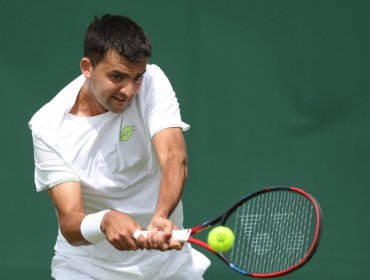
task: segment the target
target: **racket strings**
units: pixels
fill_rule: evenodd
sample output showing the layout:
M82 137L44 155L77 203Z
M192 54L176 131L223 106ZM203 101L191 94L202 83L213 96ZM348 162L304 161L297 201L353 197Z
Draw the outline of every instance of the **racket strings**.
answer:
M246 271L256 273L271 273L284 270L289 268L300 262L304 258L311 247L315 232L315 217L314 213L315 209L310 200L298 193L290 191L273 191L255 197L238 207L232 216L227 219L227 225L234 229L235 237L235 242L233 248L227 255L230 261L240 268Z

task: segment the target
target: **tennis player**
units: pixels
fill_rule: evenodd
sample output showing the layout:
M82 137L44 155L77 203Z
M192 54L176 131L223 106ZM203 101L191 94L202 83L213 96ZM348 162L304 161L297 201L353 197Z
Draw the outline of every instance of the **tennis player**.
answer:
M210 263L208 259L189 245L171 240L172 229L182 228L183 214L181 195L187 174L187 157L183 131L190 127L181 120L178 101L168 79L158 66L147 64L151 54L151 45L143 29L130 19L122 16L105 15L100 18L95 18L86 31L84 41L84 56L79 64L83 74L72 81L34 115L29 123L33 138L35 166L35 182L37 191L47 191L57 210L59 228L52 265L52 278L59 280L74 280L79 279L130 280L143 279L200 280ZM146 229L152 232L146 238L142 235L137 241L132 234L139 229Z

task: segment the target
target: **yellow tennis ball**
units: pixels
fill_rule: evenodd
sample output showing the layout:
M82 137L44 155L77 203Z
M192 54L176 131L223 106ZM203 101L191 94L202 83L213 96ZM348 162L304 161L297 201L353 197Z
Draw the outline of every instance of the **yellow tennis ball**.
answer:
M219 252L223 252L227 251L233 246L235 237L234 236L233 232L228 227L222 226L217 226L210 231L207 238L207 241L210 246L214 251Z

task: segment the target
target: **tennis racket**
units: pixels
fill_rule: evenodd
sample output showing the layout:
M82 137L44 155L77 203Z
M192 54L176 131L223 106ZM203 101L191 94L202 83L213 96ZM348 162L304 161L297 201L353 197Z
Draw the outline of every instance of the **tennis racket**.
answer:
M322 213L319 205L315 198L303 190L296 187L268 187L244 197L225 212L217 218L207 221L190 229L180 230L174 230L172 238L184 242L188 242L201 246L214 254L218 257L233 270L243 275L260 278L267 278L281 276L291 272L301 267L308 262L315 252L320 239L322 224ZM222 253L216 252L205 242L192 236L210 227L219 225L226 226L233 230L235 237L234 245L229 251ZM146 231L137 231L134 235L136 239L141 234L147 235Z

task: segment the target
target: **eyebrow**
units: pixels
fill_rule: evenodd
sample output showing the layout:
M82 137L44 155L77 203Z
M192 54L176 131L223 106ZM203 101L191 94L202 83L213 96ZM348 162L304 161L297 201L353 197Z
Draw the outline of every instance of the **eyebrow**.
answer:
M115 73L119 74L123 76L130 76L126 73L118 70L112 70L108 72L111 73ZM135 75L135 77L142 76L146 73L146 69L142 72L140 72Z

